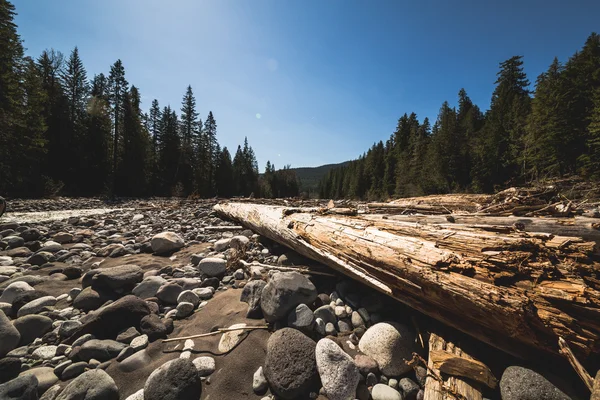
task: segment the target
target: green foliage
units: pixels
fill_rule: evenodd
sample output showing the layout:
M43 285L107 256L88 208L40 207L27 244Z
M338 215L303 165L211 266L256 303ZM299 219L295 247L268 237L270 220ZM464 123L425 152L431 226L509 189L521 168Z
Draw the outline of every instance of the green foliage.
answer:
M266 198L274 198L293 197L298 195L299 191L299 183L295 172L290 165L286 165L283 169L275 170L275 165L267 161L265 172L259 179L260 192L260 196Z
M384 199L390 196L413 196L437 193L462 192L491 192L497 188L543 178L551 178L576 173L595 179L600 177L600 36L592 33L581 50L569 59L564 67L556 58L547 71L538 77L534 97L530 97L529 82L523 68L523 56L515 56L501 63L489 110L484 114L472 102L464 89L460 89L457 110L444 101L431 132L427 118L420 124L415 114L404 114L399 119L396 129L382 147L381 142L373 147L364 155L344 166L329 171L319 184L321 197L336 198Z

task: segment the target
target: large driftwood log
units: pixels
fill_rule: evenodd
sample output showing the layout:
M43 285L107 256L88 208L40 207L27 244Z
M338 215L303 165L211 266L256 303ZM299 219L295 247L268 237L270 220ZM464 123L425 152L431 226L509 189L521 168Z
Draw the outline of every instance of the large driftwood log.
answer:
M535 348L558 354L558 337L563 337L578 354L600 353L600 280L597 272L600 266L594 253L596 244L577 237L555 236L549 233L498 232L467 226L441 226L370 215L349 216L327 215L290 208L252 204L225 203L214 206L217 212L334 269L363 282L419 311L485 342L517 356L526 356L526 349Z
M445 380L440 373L440 363L436 361L436 357L442 354L448 357L453 357L467 361L474 361L472 357L464 352L457 346L434 333L431 333L429 341L429 351L430 355L427 367L434 374L428 374L425 385L424 399L431 400L482 400L482 394L478 384L473 381L468 381L459 377L453 376L446 376ZM494 379L486 366L480 363L483 366L483 370L488 374L486 380L488 382Z

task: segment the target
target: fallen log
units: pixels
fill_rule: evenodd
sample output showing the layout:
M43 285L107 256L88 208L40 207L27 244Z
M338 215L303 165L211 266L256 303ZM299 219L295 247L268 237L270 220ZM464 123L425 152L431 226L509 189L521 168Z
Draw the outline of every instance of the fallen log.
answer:
M544 235L552 234L556 236L575 237L594 242L600 247L600 221L596 218L579 217L567 218L541 217L519 217L513 216L501 217L464 214L454 214L450 216L428 215L378 215L365 215L364 218L369 220L388 219L414 223L434 225L439 228L455 230L464 229L478 229L501 233L513 233L526 232L530 234L538 233Z
M597 257L595 244L578 237L556 236L550 233L506 232L500 233L469 226L460 227L428 225L371 215L348 216L326 215L291 208L253 204L223 203L215 206L215 212L232 219L263 235L370 286L421 312L493 346L520 357L529 356L531 348L558 354L558 337L563 337L577 354L600 354L600 264Z
M461 376L469 375L467 378L479 381L483 379L486 383L495 385L495 379L485 365L475 360L469 355L464 352L457 346L434 333L431 333L429 341L429 359L427 367L430 372L427 377L424 390L424 399L431 400L482 400L482 394L478 384L453 375L457 375L456 372L462 372ZM465 365L469 362L475 362L481 365L481 375L475 374L471 371L460 370L457 368L453 369L454 374L445 377L440 374L446 372L440 370L440 366L444 366L442 359L449 360L463 360Z

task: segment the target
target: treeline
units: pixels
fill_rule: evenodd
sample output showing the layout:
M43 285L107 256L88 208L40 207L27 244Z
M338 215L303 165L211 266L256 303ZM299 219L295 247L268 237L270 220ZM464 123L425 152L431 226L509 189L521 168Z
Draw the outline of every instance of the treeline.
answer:
M529 92L530 83L523 69L523 56L515 56L501 63L489 110L484 113L470 99L463 88L458 95L458 107L451 107L447 101L443 103L433 127L427 118L420 122L415 113L405 114L398 120L397 128L387 141L377 143L358 159L343 167L332 170L320 182L320 196L324 198L349 198L376 199L456 192L491 192L499 188L543 179L575 174L591 179L600 179L600 36L594 33L589 36L584 46L563 64L555 58L548 70L537 78L534 92Z
M179 196L196 195L202 197L243 195L288 192L279 182L289 182L289 171L269 171L269 181L260 180L255 153L246 139L232 157L227 147L221 148L217 140L217 124L212 112L202 121L196 108L196 101L190 85L185 92L179 114L168 105L161 108L157 99L153 100L147 114L142 111L139 89L127 81L123 61L117 60L106 75L99 72L90 81L76 46L67 59L56 50L46 50L36 59L24 56L23 47L13 20L15 13L14 6L6 0L0 0L0 118L0 195L33 197L60 194L76 196L105 195L134 196Z

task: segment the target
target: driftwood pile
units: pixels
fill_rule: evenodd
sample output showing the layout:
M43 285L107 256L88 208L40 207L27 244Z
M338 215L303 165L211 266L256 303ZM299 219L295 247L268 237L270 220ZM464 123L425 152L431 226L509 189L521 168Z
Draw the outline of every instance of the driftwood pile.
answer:
M539 351L560 354L559 339L579 358L600 356L600 221L595 204L561 198L552 187L537 189L509 189L494 195L451 195L404 199L388 203L372 203L357 207L295 207L238 202L217 204L214 208L218 213L292 249L370 286L439 321L513 355L523 357ZM447 367L474 372L481 367L453 345L432 334L429 366L433 372ZM458 392L472 398L468 384L459 384L461 379L456 377ZM495 383L482 368L476 375L491 385ZM433 381L428 391L438 391Z

